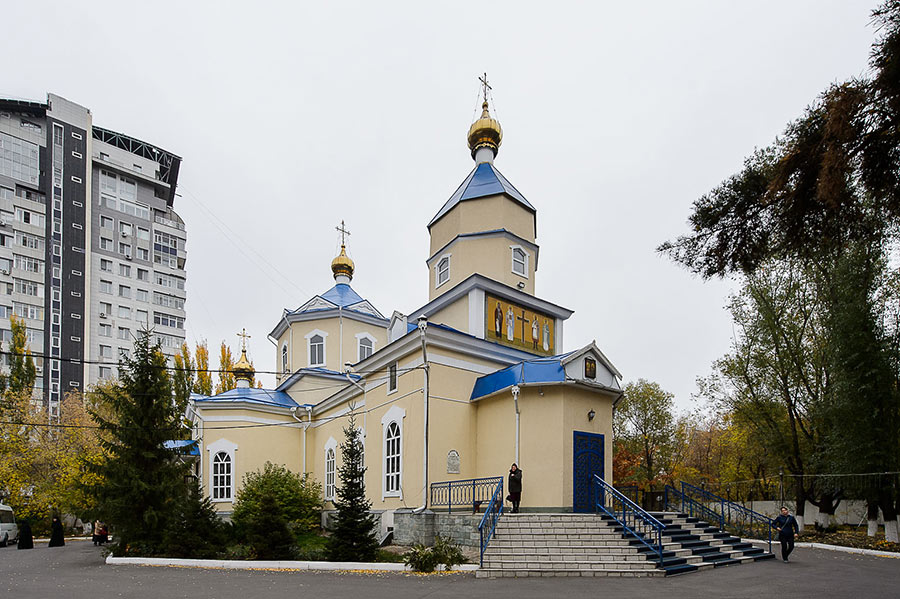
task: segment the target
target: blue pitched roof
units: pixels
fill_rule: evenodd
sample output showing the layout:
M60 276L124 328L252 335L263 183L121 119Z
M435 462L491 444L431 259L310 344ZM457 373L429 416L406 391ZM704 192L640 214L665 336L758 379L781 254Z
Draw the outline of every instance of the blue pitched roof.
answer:
M242 402L290 408L295 407L299 405L286 393L282 391L254 388L236 388L217 395L207 397L195 400L195 403L201 404L226 403L238 403Z
M182 455L199 456L198 440L170 440L164 442L163 445L166 449L172 449Z
M555 356L523 361L498 371L479 377L476 381L469 399L475 400L492 394L515 385L560 383L566 380L565 368L562 363L564 359L574 352L567 353Z
M492 164L485 162L477 165L427 226L431 226L461 201L505 193L531 211L536 213L536 210L524 197Z
M342 307L345 307L363 301L363 298L356 293L348 284L342 283L338 283L328 291L321 295L322 298Z

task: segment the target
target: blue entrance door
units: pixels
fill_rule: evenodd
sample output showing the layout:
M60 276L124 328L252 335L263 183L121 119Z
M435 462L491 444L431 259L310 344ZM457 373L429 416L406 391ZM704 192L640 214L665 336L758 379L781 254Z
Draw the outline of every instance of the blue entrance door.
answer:
M593 512L593 478L595 474L604 477L604 438L602 434L574 431L573 444L573 512Z

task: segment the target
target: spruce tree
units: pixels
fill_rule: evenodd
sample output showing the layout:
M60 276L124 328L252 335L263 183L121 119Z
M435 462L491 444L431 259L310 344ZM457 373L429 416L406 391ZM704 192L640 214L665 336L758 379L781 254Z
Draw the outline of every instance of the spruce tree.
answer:
M106 460L92 467L104 482L90 488L96 500L100 516L112 525L116 541L113 547L114 555L158 553L164 551L164 533L188 492L185 481L190 466L178 460L175 452L163 446L166 441L175 438L182 426L180 416L172 400L172 388L167 369L166 359L157 345L150 346L149 331L142 331L135 342L133 354L120 364L119 385L98 390L98 406L91 410L91 415L100 428L103 447L108 455Z
M334 561L358 561L365 562L374 561L377 553L378 545L374 529L375 523L374 518L370 512L371 502L366 498L364 476L366 470L363 464L363 448L359 430L355 427L355 417L351 414L348 426L344 429L345 441L341 444L342 464L338 471L340 486L336 491L337 498L334 502L337 509L331 536L328 543L329 560Z

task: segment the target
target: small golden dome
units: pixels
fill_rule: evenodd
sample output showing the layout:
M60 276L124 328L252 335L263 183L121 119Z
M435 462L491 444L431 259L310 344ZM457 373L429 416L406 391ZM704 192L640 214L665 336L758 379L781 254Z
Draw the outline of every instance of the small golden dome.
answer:
M344 243L342 244L340 254L332 261L331 268L336 279L339 275L344 275L352 279L354 271L354 262L347 256Z
M243 379L251 382L256 371L248 359L246 353L246 349L242 349L241 357L239 359L232 367L232 371L236 379Z
M502 129L499 122L495 119L491 118L488 108L488 102L485 100L482 106L483 110L481 117L472 124L469 130L467 138L473 159L477 150L482 147L489 147L496 156L502 141Z

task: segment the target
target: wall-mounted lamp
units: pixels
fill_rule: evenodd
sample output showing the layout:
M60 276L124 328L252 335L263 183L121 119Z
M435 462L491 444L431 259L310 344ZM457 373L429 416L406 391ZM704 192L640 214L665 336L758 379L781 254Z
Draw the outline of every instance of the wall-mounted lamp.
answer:
M596 414L594 410L592 408L587 414L589 421L592 421L594 418Z
M521 281L517 283L517 288L521 290L522 289L524 289L525 285L525 283Z

